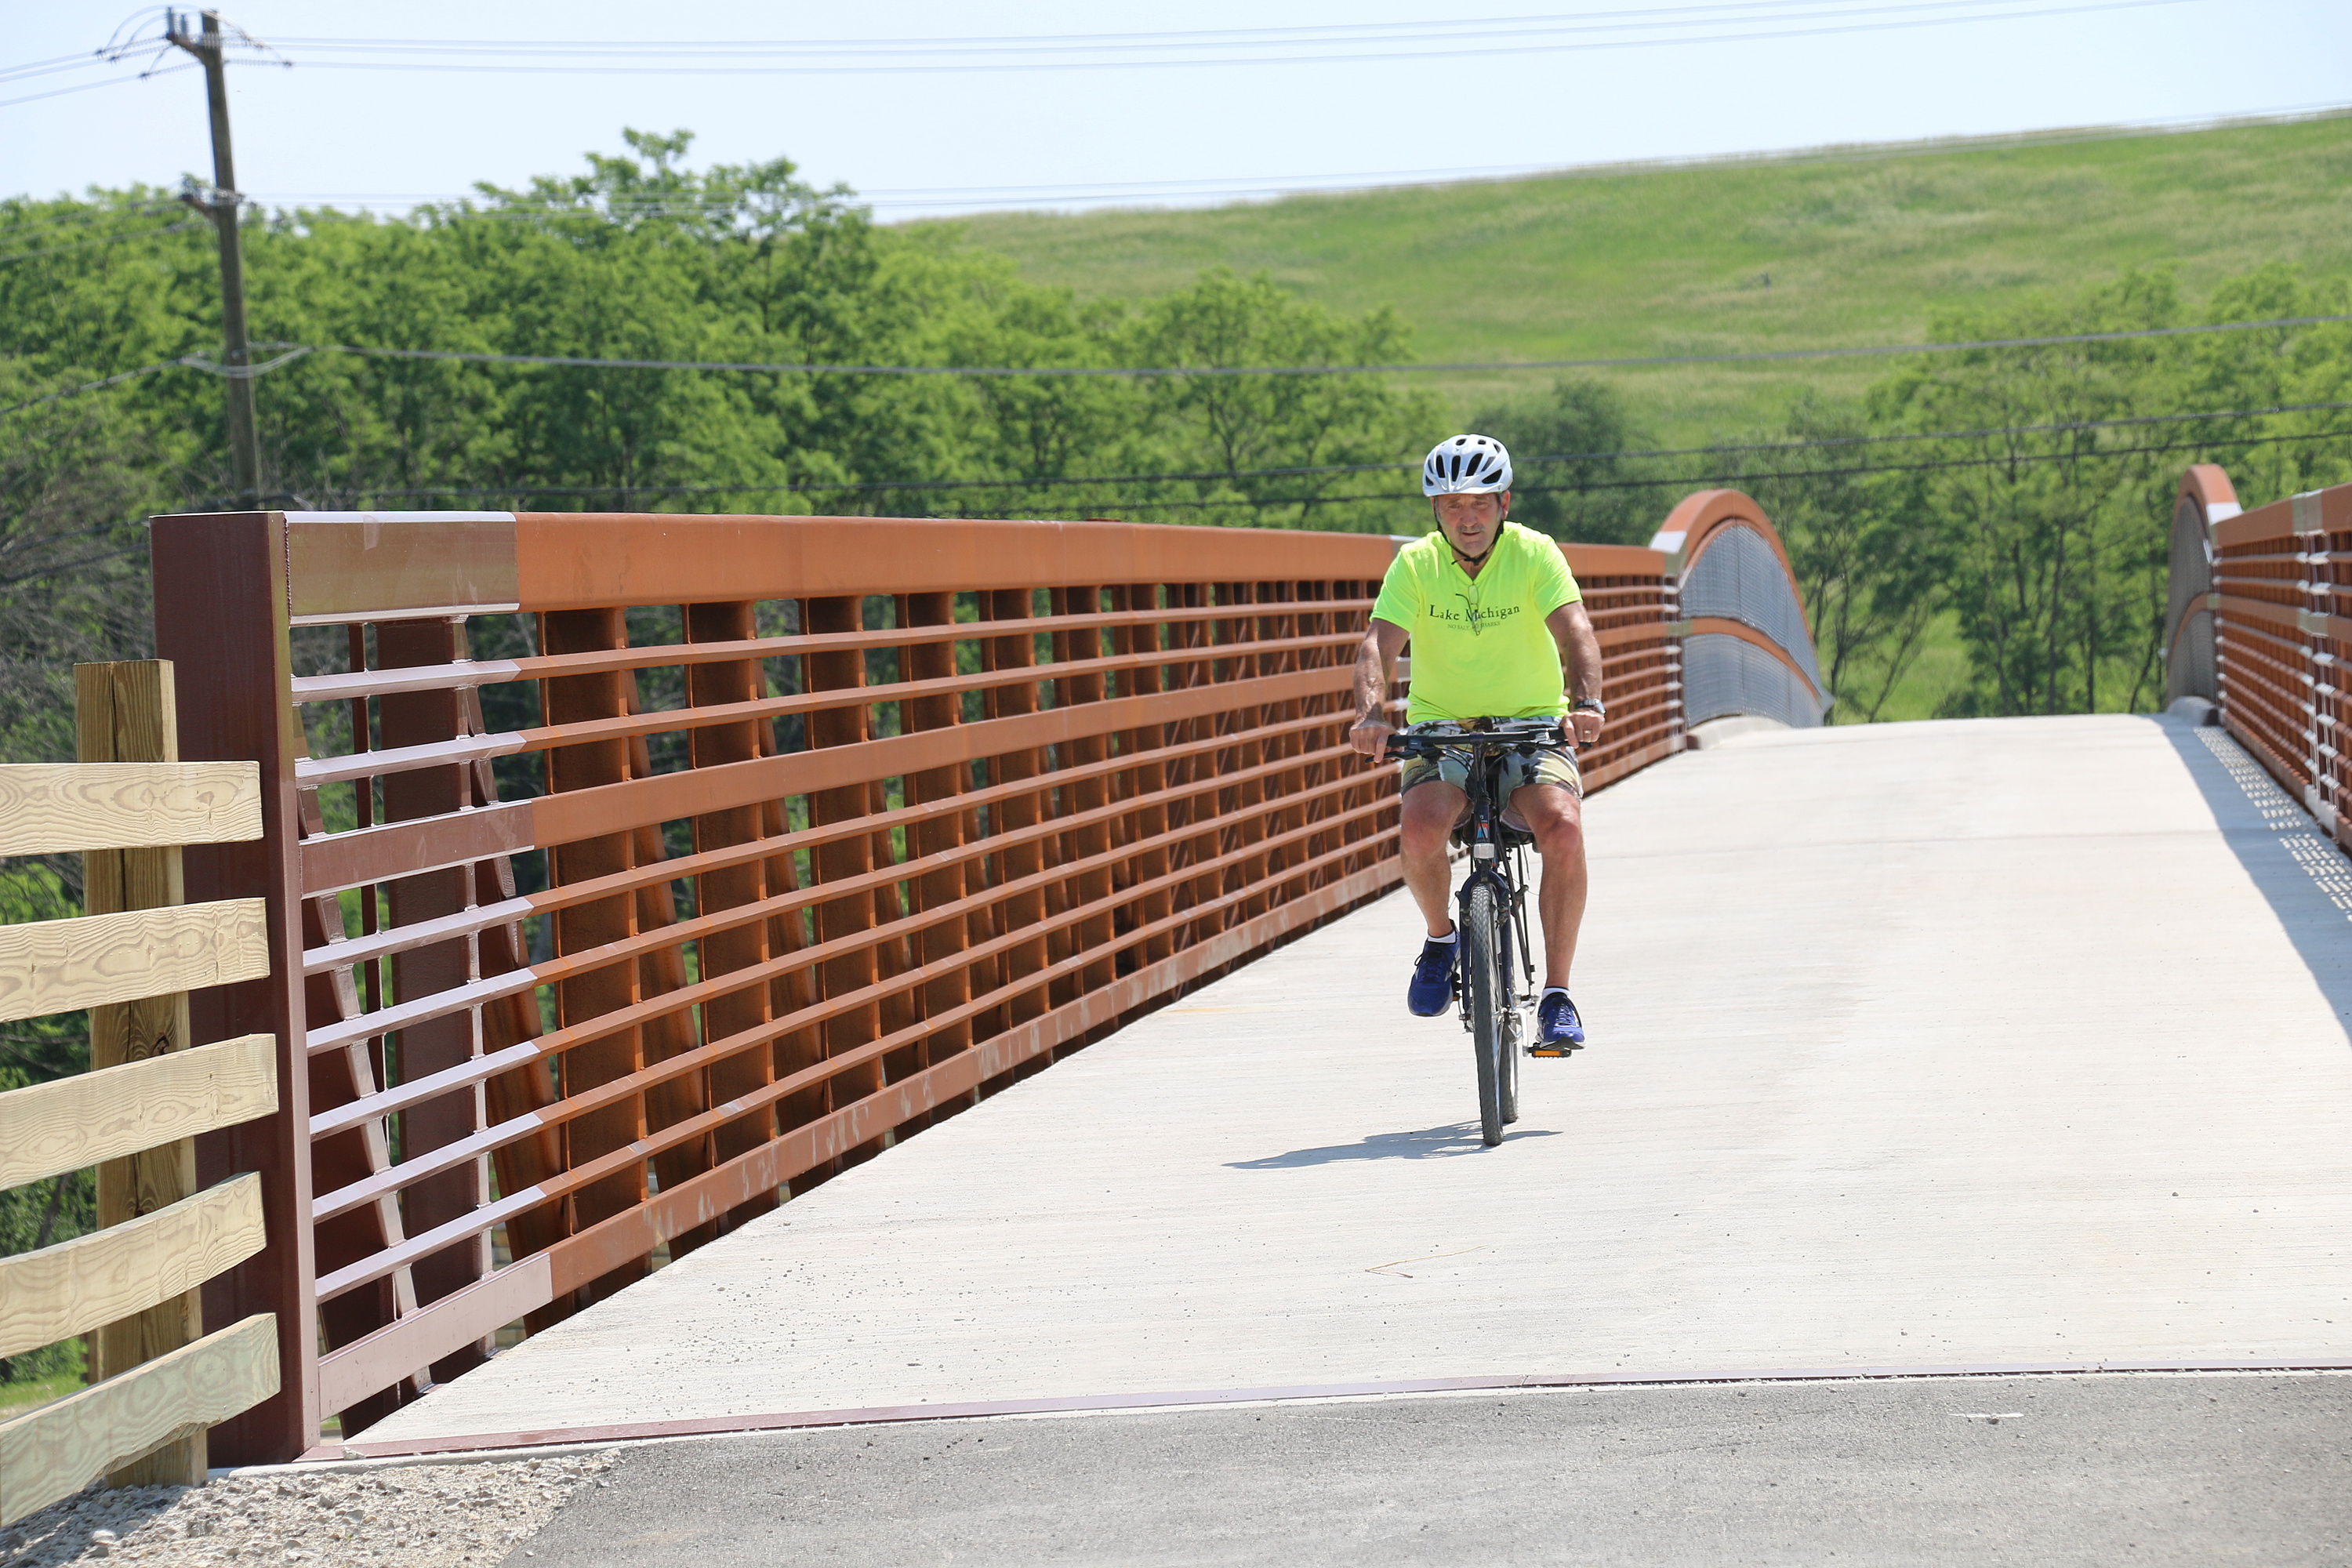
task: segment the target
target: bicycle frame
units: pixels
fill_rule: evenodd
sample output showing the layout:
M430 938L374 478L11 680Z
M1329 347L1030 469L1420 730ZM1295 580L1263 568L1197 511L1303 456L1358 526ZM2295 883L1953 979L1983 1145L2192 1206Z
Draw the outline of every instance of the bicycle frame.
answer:
M1526 852L1533 838L1503 818L1508 801L1498 797L1499 769L1505 754L1532 755L1538 750L1565 750L1558 725L1532 721L1488 720L1473 721L1488 727L1454 733L1401 731L1391 737L1391 753L1434 758L1447 749L1471 752L1466 776L1468 805L1454 836L1469 852L1472 868L1456 892L1457 909L1464 908L1472 887L1483 883L1492 887L1505 913L1503 972L1513 983L1508 1015L1515 1022L1532 1007L1536 997L1532 948L1528 937ZM1456 994L1465 1031L1474 1028L1467 995Z

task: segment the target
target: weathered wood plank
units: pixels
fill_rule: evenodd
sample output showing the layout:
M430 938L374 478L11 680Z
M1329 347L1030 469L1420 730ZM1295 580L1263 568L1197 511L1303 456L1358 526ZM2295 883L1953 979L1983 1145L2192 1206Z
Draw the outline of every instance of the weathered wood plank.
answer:
M247 899L0 926L0 1022L263 977L269 972L264 900Z
M0 856L251 840L260 836L261 821L257 765L249 762L93 763L0 765Z
M269 1114L278 1108L274 1040L267 1035L252 1035L166 1056L152 1058L0 1094L0 1189L19 1185Z
M259 1250L265 1242L259 1176L247 1173L136 1219L33 1252L0 1258L0 1355L11 1355L122 1321L196 1287Z
M273 1395L279 1386L279 1356L274 1316L257 1315L0 1426L0 1525L14 1522L78 1490L94 1478L160 1448L189 1437Z

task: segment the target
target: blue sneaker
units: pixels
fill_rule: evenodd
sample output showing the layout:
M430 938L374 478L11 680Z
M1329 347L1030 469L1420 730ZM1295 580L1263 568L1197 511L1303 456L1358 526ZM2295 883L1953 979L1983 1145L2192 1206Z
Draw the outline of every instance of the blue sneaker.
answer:
M1407 999L1410 1011L1415 1016L1428 1017L1442 1015L1454 1000L1453 978L1459 949L1458 931L1454 941L1426 940L1409 983Z
M1564 1058L1585 1045L1585 1030L1576 1007L1565 990L1548 990L1538 1004L1535 1037L1528 1053L1537 1058Z

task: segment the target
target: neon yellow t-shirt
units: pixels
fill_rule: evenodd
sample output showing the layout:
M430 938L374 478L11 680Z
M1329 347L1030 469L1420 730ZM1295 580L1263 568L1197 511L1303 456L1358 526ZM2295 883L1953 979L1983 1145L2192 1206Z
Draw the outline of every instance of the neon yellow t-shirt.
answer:
M1400 551L1386 574L1371 616L1402 627L1409 634L1412 666L1407 714L1408 723L1480 717L1550 718L1566 709L1560 654L1544 621L1555 609L1582 598L1559 548L1543 534L1507 521L1476 579L1460 567L1442 532L1434 531Z

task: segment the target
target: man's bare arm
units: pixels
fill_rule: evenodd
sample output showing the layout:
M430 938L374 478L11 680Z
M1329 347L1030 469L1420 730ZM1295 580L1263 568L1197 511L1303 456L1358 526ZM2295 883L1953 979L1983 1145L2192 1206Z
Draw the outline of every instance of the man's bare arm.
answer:
M1381 756L1388 735L1392 732L1385 704L1396 660L1408 640L1405 628L1375 617L1361 643L1354 669L1357 720L1349 734L1350 744L1362 754L1377 760Z
M1583 604L1577 602L1561 605L1547 617L1547 626L1559 649L1570 700L1603 700L1603 662L1597 637ZM1571 722L1579 745L1589 745L1596 742L1603 723L1603 715L1588 710L1571 712Z

